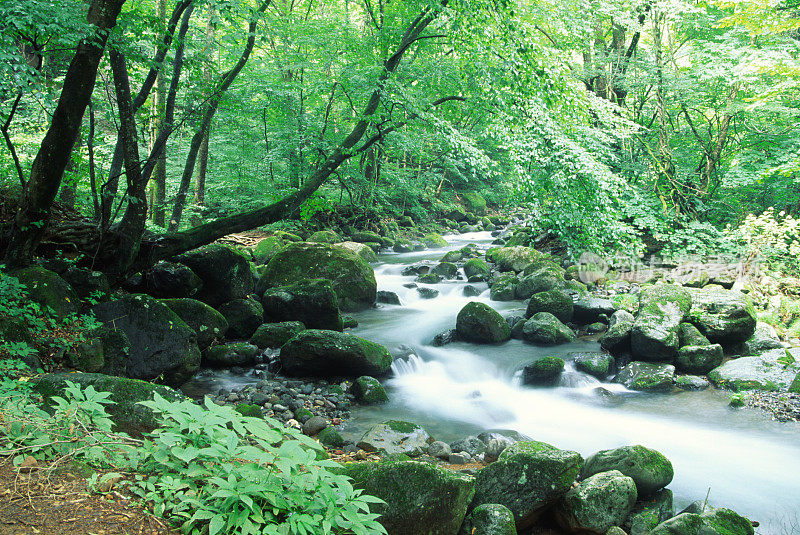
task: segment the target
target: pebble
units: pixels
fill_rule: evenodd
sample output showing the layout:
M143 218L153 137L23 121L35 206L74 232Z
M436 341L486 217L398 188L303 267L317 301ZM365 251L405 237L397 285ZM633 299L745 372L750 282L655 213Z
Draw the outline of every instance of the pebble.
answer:
M745 403L749 406L761 409L771 414L773 420L784 422L800 422L800 394L783 392L752 392L746 395Z

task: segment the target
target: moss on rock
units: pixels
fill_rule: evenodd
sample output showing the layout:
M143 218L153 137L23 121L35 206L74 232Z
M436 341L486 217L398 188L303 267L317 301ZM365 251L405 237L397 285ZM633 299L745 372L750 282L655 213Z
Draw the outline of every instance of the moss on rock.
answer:
M511 335L511 328L502 316L496 311L484 303L476 302L470 302L461 309L456 319L456 330L462 339L478 343L497 343L509 340Z
M228 322L222 314L210 306L198 300L187 298L162 299L161 301L180 317L185 323L197 333L197 343L201 350L206 348L216 341L222 340L228 329Z
M326 330L307 330L301 332L292 338L281 348L280 358L284 373L291 375L326 376L344 376L357 377L363 375L379 376L388 372L392 362L392 358L388 350L383 346L348 333Z

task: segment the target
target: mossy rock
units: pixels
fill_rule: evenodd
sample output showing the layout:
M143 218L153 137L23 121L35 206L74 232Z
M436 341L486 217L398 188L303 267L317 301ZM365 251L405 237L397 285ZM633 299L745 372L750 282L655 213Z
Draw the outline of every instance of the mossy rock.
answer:
M97 304L92 309L95 317L106 325L123 330L130 341L130 353L126 367L126 375L131 378L151 380L161 376L170 384L179 385L189 379L199 368L200 360L200 352L197 343L197 333L163 302L144 294L129 294L117 300Z
M286 321L288 322L268 323L260 325L250 339L250 343L260 348L279 348L293 337L307 328L302 322L296 321Z
M511 328L502 316L496 311L484 303L476 302L470 302L462 308L458 314L456 322L456 331L461 339L478 343L498 343L508 341L511 335Z
M130 356L131 346L130 340L123 330L114 328L109 325L103 325L94 329L88 333L88 339L99 341L102 347L103 363L100 372L107 375L124 376L126 372L127 363Z
M464 257L464 255L460 250L450 251L444 254L440 260L442 262L449 262L453 263L461 261Z
M511 301L515 299L516 289L518 282L517 276L512 273L505 273L494 278L490 285L490 299L497 301Z
M607 377L614 370L615 360L613 356L603 353L580 353L574 355L573 363L576 369L602 380Z
M469 282L487 282L491 274L491 268L483 259L477 258L471 258L465 262L464 267L465 274Z
M531 454L537 454L541 452L558 451L559 449L547 443L533 440L522 440L509 445L503 450L498 459L502 461L520 453Z
M513 513L505 506L498 504L485 504L477 507L466 517L458 535L517 535Z
M497 503L505 506L513 513L517 531L529 528L543 511L553 504L570 489L583 464L583 458L576 452L542 447L534 451L521 451L508 454L504 451L499 460L478 471L475 478L476 490L471 509L484 504Z
M454 279L458 274L458 267L453 263L445 262L441 262L432 268L431 273L441 276L444 279Z
M546 312L550 313L563 323L571 322L573 315L573 301L571 296L559 290L548 290L550 291L539 292L532 295L526 309L526 317L530 318L535 314L539 312Z
M191 251L175 257L175 261L187 266L200 277L203 283L202 288L195 294L195 298L214 307L218 306L235 299L245 299L253 290L253 276L250 266L250 261L245 253L235 247L219 244L212 244L202 248Z
M378 497L386 503L370 505L370 511L381 515L378 520L391 535L455 535L462 524L475 490L473 478L426 463L414 461L391 460L377 463L345 463L339 471L353 480L353 486L366 494Z
M428 284L436 284L442 281L443 277L437 273L426 273L417 277L417 282Z
M656 492L668 485L673 480L674 472L671 462L664 455L657 451L640 445L633 445L606 450L602 450L587 458L581 471L581 478L585 479L599 473L611 470L618 470L623 474L633 479L640 497L647 496Z
M365 404L374 404L387 403L389 399L383 386L378 380L370 376L360 376L354 382L352 388L352 392L358 402Z
M112 395L108 398L116 404L107 406L106 410L116 425L117 430L137 435L151 431L160 425L158 416L149 409L137 402L152 400L155 393L169 401L183 401L188 400L182 394L168 387L139 380L117 377L94 373L53 373L39 376L34 381L34 391L43 396L46 401L53 396L62 396L68 380L85 388L91 384L97 392L108 392Z
M275 255L268 264L262 280L267 287L286 286L306 279L323 278L331 280L333 289L337 296L339 306L342 310L351 311L371 307L375 302L377 286L373 270L367 262L355 253L346 248L332 245L300 242L291 244Z
M210 306L198 300L187 298L162 299L161 301L180 317L186 324L196 332L198 345L201 350L205 349L215 342L223 339L228 329L228 322L222 314Z
M657 525L674 516L673 499L673 494L671 490L667 489L663 489L650 496L637 502L625 523L625 525L631 535L648 535Z
M252 297L247 299L236 299L218 306L218 311L223 315L228 323L227 337L233 339L248 339L263 322L264 316L264 310L262 304Z
M496 263L497 267L500 271L512 271L518 273L523 271L535 262L550 257L531 248L523 246L513 246L511 247L505 247L494 249L490 249L491 256L487 250L487 259Z
M450 244L440 235L435 233L430 233L422 236L422 242L429 248L437 248L446 247Z
M38 266L31 266L16 270L11 275L19 280L27 289L29 298L40 305L45 309L50 308L57 317L65 317L78 312L80 303L78 295L74 290L64 279L54 272Z
M631 350L635 359L650 361L671 361L677 353L679 345L679 326L684 320L692 306L692 298L686 289L676 285L661 284L642 289L640 299L640 308L631 332Z
M102 300L107 299L111 292L111 287L107 276L102 272L75 266L70 266L61 276L74 290L81 299L85 299L92 298L96 300Z
M467 211L482 215L486 213L487 205L486 200L478 193L472 192L461 193L461 197Z
M396 420L392 420L373 426L365 432L358 443L358 447L369 452L383 452L390 455L397 454L403 454L415 457L421 455L425 450L432 438L423 427L413 423Z
M158 263L148 271L144 273L145 289L146 293L158 298L186 298L195 296L201 289L203 285L201 278L188 267L182 264L162 261Z
M712 342L728 346L746 341L755 331L757 320L756 312L751 299L739 292L729 290L703 289L694 289L690 291L691 299L691 309L687 319L692 323Z
M328 426L320 431L316 436L316 437L323 446L330 448L339 448L344 446L345 442L341 434L332 426Z
M337 244L337 245L345 248L351 250L367 262L377 262L378 258L375 251L367 244L349 241L345 241Z
M522 335L524 340L530 342L543 345L556 345L570 342L574 340L576 336L572 330L561 322L554 315L547 312L538 312L524 323Z
M666 392L671 390L674 381L675 371L675 366L667 364L634 361L622 368L613 381L622 384L629 389L633 390L657 392Z
M227 368L255 363L256 357L258 353L258 348L252 344L241 342L220 345L209 347L203 354L203 360L205 365L213 367L223 368Z
M523 368L523 383L533 385L554 385L558 380L565 367L565 361L558 357L550 356L546 356Z
M351 239L353 242L364 243L382 243L382 237L378 234L374 232L370 231L359 231L351 234Z
M394 252L401 253L406 253L414 251L414 245L412 241L402 237L398 237L395 241L392 248Z
M675 361L676 369L684 373L695 374L706 374L721 364L724 358L722 346L718 344L707 345L684 346L679 349Z
M684 322L679 325L679 343L680 347L689 346L706 346L712 344L699 330L693 323Z
M326 330L315 330L311 329L299 333L288 341L281 349L280 358L284 373L296 376L321 376L325 377L338 376L356 377L364 375L379 376L386 374L391 367L392 357L388 350L383 346L348 333Z
M653 535L754 535L753 523L730 509L719 508L706 511L701 514L689 513L683 513L661 523L650 532Z
M798 372L788 389L788 392L793 393L800 393L800 372Z
M260 407L253 405L245 403L240 403L235 406L235 410L245 417L263 418L263 414Z
M287 242L279 236L270 236L258 242L258 243L253 250L253 254L256 264L263 265L267 263L281 250L285 247Z
M104 364L104 357L102 341L95 339L90 339L82 342L66 353L71 366L79 371L93 373L102 371Z
M542 265L533 270L527 269L520 274L518 283L515 290L515 297L518 299L527 299L536 293L560 289L566 291L568 290L568 284L563 278L563 269L548 260Z
M313 233L307 240L309 242L318 243L333 244L338 243L342 240L337 233L331 230L321 230Z
M264 309L264 319L273 322L299 321L310 328L342 331L343 327L343 321L339 307L339 300L332 281L328 279L309 279L299 281L291 285L268 289L264 293L261 301Z
M629 312L625 310L618 310L611 315L608 329L600 339L600 344L603 349L615 354L624 353L630 350L631 337L631 333L635 320L634 316Z
M588 533L603 535L610 528L622 524L634 507L637 497L637 490L633 480L615 469L595 474L585 479L576 487L569 490L555 509L555 516L560 526L568 532L575 533Z
M794 359L800 354L799 350L774 349L753 357L743 357L728 361L709 372L708 376L712 383L719 387L735 391L756 390L775 391L787 391L800 370L800 362L788 362L787 353Z

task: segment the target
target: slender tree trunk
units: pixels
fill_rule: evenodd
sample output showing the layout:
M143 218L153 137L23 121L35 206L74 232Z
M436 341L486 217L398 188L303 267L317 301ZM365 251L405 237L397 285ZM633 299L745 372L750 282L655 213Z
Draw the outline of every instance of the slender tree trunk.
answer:
M59 193L59 203L74 210L77 192L77 185L79 178L78 174L80 165L80 157L81 137L79 133L72 150L69 160L65 169L68 179L62 182Z
M97 34L91 39L81 41L65 75L62 91L49 128L43 139L32 166L30 178L27 182L22 201L14 222L11 241L6 252L6 264L10 267L24 266L30 263L49 222L51 206L58 190L95 83L98 66L102 57L109 30L115 25L124 0L93 0L90 6L87 19L88 23L97 28Z
M194 200L194 204L196 211L192 221L192 225L196 226L200 224L202 220L200 213L204 204L206 178L208 165L209 151L210 133L211 127L206 132L201 144L199 154L199 165L197 173L195 177ZM210 55L212 64L215 54L215 29L213 21L214 14L212 10L207 26L208 49L212 51ZM204 80L209 87L212 81L212 71L211 64L206 64L203 73Z
M93 206L93 220L99 223L101 215L101 208L97 189L96 172L96 168L94 150L95 124L95 116L94 107L91 99L88 104L89 114L89 131L87 137L87 150L89 173L90 184Z
M165 227L166 174L167 151L165 147L159 154L153 174L153 193L152 220L155 225ZM166 82L162 68L158 73L154 98L155 118L151 132L151 151L159 133L165 126L166 102ZM158 0L158 16L161 21L166 20L166 0Z

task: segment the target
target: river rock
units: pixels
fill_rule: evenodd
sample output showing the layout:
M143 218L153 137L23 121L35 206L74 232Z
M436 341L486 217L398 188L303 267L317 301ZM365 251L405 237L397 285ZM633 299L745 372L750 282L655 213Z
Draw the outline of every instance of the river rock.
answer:
M389 455L396 454L405 454L413 457L421 455L427 449L427 445L431 438L425 429L417 424L395 420L391 420L372 427L364 434L358 443L358 447L368 452L382 451Z
M483 259L477 258L471 258L465 262L464 267L465 274L469 282L487 282L491 274L491 269L487 263Z
M81 299L93 299L97 301L107 300L111 290L110 284L106 275L102 272L75 266L70 266L61 276L73 289Z
M383 386L378 380L370 376L362 376L357 378L354 382L351 390L357 401L363 404L378 404L388 402L389 399Z
M611 317L617 310L611 300L603 298L591 296L585 296L577 299L574 304L574 311L573 318L576 323L581 324L588 324L600 321L602 317Z
M37 303L46 311L48 306L57 317L61 318L78 313L80 301L77 293L64 279L54 272L39 266L30 266L13 271L11 275L19 280L27 289L29 299Z
M523 368L523 384L538 385L554 385L558 380L565 366L565 361L558 357L546 356Z
M727 362L709 372L708 377L716 386L736 391L751 390L786 391L800 370L800 364L796 360L800 354L800 349L787 350L782 348L768 351L757 356L738 358Z
M771 325L761 322L757 322L753 335L740 345L737 349L739 353L745 356L757 355L772 349L778 349L784 347L775 330Z
M113 301L96 304L91 310L99 321L125 332L131 343L130 353L126 367L126 375L131 378L151 380L162 375L168 384L179 385L189 379L199 367L200 357L196 332L165 304L154 298L141 294L130 294Z
M516 291L516 286L518 282L517 276L512 273L505 273L495 277L490 284L490 299L497 301L510 301L515 299Z
M144 279L145 283L145 291L150 295L160 298L186 298L193 297L202 287L203 283L199 276L187 266L176 263L162 261L158 263L145 273Z
M279 348L293 337L306 329L305 325L297 320L277 323L268 323L260 325L250 339L250 343L255 345L260 348Z
M699 330L693 323L684 322L679 325L679 343L680 347L689 346L706 346L712 344Z
M678 327L691 308L692 299L686 289L679 286L666 284L660 284L642 290L640 297L640 308L631 332L631 348L634 358L647 361L670 361L675 357L679 344Z
M648 496L668 485L672 481L674 474L672 464L664 455L657 451L640 445L632 445L606 450L602 450L587 458L580 473L581 479L585 479L597 474L611 470L616 470L633 479L640 497Z
M428 447L427 452L429 456L444 460L448 460L452 452L450 447L447 443L440 441L433 441Z
M370 511L381 515L378 520L391 535L455 535L462 524L474 492L474 481L472 477L437 467L428 463L413 461L396 461L390 460L376 463L346 463L339 472L353 479L354 487L383 500L385 504L370 504Z
M343 247L352 251L367 262L377 262L378 258L374 250L366 244L349 241L345 241L337 244L338 246Z
M570 342L575 339L575 333L561 322L553 315L547 312L538 312L525 322L523 329L523 339L529 342L545 345L555 345Z
M504 247L498 248L492 251L490 259L497 264L497 268L501 271L512 271L517 273L521 272L533 262L547 256L531 248L522 246L513 246L511 247Z
M563 277L564 269L549 260L544 260L530 265L522 273L515 288L515 297L518 299L527 299L537 293L557 289L561 289L566 288L566 282Z
M202 280L202 288L193 296L197 299L215 307L236 299L245 299L253 290L253 278L248 257L241 251L231 246L219 244L211 244L175 257L175 261L187 266Z
M484 504L475 508L465 519L458 534L461 535L517 535L513 513L506 507L499 504Z
M578 453L558 449L542 443L531 443L527 445L521 442L508 447L500 456L499 460L478 471L475 478L475 496L471 505L472 509L484 504L500 504L505 506L513 513L517 530L526 529L531 526L542 511L555 502L568 491L579 472L583 462L582 458Z
M364 243L381 243L381 236L375 232L366 230L364 231L358 231L353 233L350 237L353 242Z
M503 317L496 311L484 303L476 302L470 302L462 308L458 314L456 322L456 331L461 339L478 343L497 343L504 342L510 339L511 329Z
M612 353L617 354L630 351L631 333L635 320L634 316L626 310L618 310L611 315L609 323L609 327L605 334L600 338L600 343L602 348Z
M97 392L110 392L109 399L115 403L106 406L106 411L116 425L116 430L136 435L151 431L159 426L160 418L150 409L138 403L152 400L155 392L168 401L188 401L181 393L166 386L139 380L111 376L95 373L52 373L39 376L33 380L34 390L47 400L54 396L63 396L68 380L85 388L91 385Z
M314 232L308 237L307 241L314 243L334 244L341 241L341 239L337 233L331 230L327 229Z
M331 280L327 279L307 279L298 281L290 285L277 287L265 290L261 300L264 310L264 319L269 322L299 321L309 328L341 331L343 327L343 321L340 311L338 298Z
M395 292L389 291L377 291L376 302L386 304L399 305L401 304L399 296Z
M440 276L444 279L454 279L458 274L458 267L454 263L446 262L441 262L432 268L431 272Z
M721 345L716 344L701 346L685 346L680 348L675 359L675 365L676 369L684 373L695 374L706 374L721 364L723 360L723 350Z
M573 363L576 369L600 379L606 378L613 370L615 363L614 357L610 355L602 353L580 353L574 355Z
M451 452L454 453L466 453L473 457L485 452L487 448L486 444L477 437L475 436L470 436L456 441L450 444Z
M196 332L199 349L203 350L210 346L214 341L222 340L228 329L228 322L222 314L210 306L198 300L187 298L162 299L161 301L174 312L191 328Z
M710 382L705 377L693 375L676 375L675 380L675 386L683 390L702 390L707 388L710 386Z
M670 518L674 515L673 500L673 494L671 490L667 489L663 489L642 500L637 502L625 523L625 525L631 535L647 535L659 524Z
M222 368L230 368L234 366L240 366L254 363L259 349L254 345L247 343L237 342L209 347L203 354L203 361L208 366Z
M753 335L757 321L756 313L751 300L739 292L729 290L709 289L692 289L691 294L691 311L688 319L712 342L727 346L743 342Z
M259 265L264 265L281 250L286 246L286 240L279 236L270 236L260 240L253 250L253 255L255 262Z
M707 511L700 514L690 513L683 513L663 522L651 531L651 535L754 535L754 530L751 522L730 509L719 508Z
M259 326L263 323L264 311L262 305L252 297L248 299L236 299L218 306L218 311L223 315L228 323L228 329L226 336L233 339L247 339L251 337Z
M631 390L654 391L658 391L665 392L670 390L673 383L675 371L675 366L666 364L635 361L622 368L613 381L622 384Z
M571 322L573 315L573 301L571 296L559 290L547 290L549 291L539 292L531 296L526 311L526 317L530 318L535 314L539 312L548 312L554 315L560 321L564 323Z
M285 286L310 278L324 278L332 281L332 287L338 298L338 306L345 311L352 311L367 308L374 304L377 290L374 272L365 260L347 248L327 244L302 242L289 244L269 261L261 280L266 287Z
M289 375L302 376L342 376L357 377L363 375L380 376L388 372L391 366L392 358L388 350L383 346L348 333L326 330L316 330L310 329L301 332L291 339L281 348L280 359L284 372Z
M612 470L595 474L584 480L577 486L566 493L555 510L556 519L561 527L570 533L589 533L603 535L610 527L621 525L633 508L637 498L637 490L633 480L616 470Z

